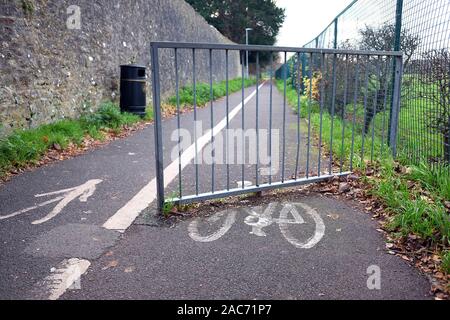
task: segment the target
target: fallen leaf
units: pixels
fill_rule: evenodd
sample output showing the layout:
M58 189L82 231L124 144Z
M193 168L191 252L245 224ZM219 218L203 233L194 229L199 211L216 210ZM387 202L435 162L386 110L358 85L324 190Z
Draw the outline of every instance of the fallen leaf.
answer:
M111 268L115 268L118 264L118 261L116 260L112 260L114 261L110 261L106 266L102 268L103 271Z
M326 216L334 220L338 220L340 216L337 214L331 214Z
M350 185L351 184L343 182L345 183L340 183L339 186L339 193L346 193L350 191L351 189Z
M442 259L441 258L439 255L433 255L432 258L433 261L436 262L441 262Z
M406 261L411 262L411 260L408 256L402 255L401 258Z
M394 246L394 244L392 243L387 243L386 246L387 249L392 249Z
M135 268L131 266L126 268L125 268L124 272L126 273L130 273L134 271L135 269Z

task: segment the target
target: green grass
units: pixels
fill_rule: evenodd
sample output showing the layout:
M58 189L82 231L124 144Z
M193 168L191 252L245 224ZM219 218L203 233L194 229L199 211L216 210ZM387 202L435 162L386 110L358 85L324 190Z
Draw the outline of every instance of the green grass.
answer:
M400 174L395 172L393 160L382 136L381 131L384 113L377 114L370 129L370 133L364 140L365 148L364 157L362 154L364 114L362 106L357 105L356 110L356 118L353 163L355 168L364 169L371 159L372 139L372 129L374 125L375 137L373 141L374 157L374 163L380 170L380 177L376 179L367 179L372 186L372 194L382 200L392 215L389 227L391 231L400 235L414 234L434 243L440 243L448 247L450 236L450 221L448 212L443 203L446 200L450 199L450 177L447 170L434 171L426 165L421 165L411 168L411 172L407 174ZM324 150L328 152L332 135L333 137L333 153L338 159L342 156L347 167L351 157L352 129L352 121L335 117L333 121L333 134L331 134L332 118L325 110L322 117L322 140L325 146ZM320 134L320 107L317 102L313 101L311 107L311 126L316 139ZM286 95L288 101L294 112L298 112L298 96L296 91L288 85ZM307 119L308 115L308 97L300 97L301 117ZM284 82L278 79L277 87L282 93L284 89ZM347 106L346 113L352 115L354 106ZM411 181L420 184L420 188L410 188ZM343 142L344 148L342 148L342 126L345 126ZM428 198L423 196L423 190L427 192Z
M163 206L162 211L163 215L167 218L175 207L174 199L178 196L177 195L175 192L172 192L167 198Z
M425 162L432 161L436 159L442 159L444 155L443 144L443 135L430 128L430 119L434 119L439 113L436 112L441 109L432 101L424 97L428 95L432 92L436 93L439 91L437 85L421 83L419 79L420 75L404 74L404 82L411 84L403 88L404 96L407 92L407 97L402 97L402 108L400 109L399 128L399 150L400 154L404 153L409 159L413 153L417 162L423 161Z
M123 126L133 124L142 120L140 117L126 113L121 113L117 105L110 103L103 103L95 113L83 115L79 119L69 120L62 120L51 124L43 125L35 129L23 130L17 130L10 135L0 140L0 177L4 176L6 173L14 168L21 168L30 164L36 163L47 151L57 145L63 149L67 148L72 143L80 145L87 134L96 139L102 139L103 135L101 131L105 129L111 129L118 132Z
M409 175L410 179L420 182L423 188L432 192L444 200L450 200L450 170L445 166L441 168L437 169L432 168L425 164L420 164L420 165L412 167L411 173Z
M202 106L207 104L210 100L211 94L210 89L210 85L206 83L197 83L196 86L196 101L198 106ZM185 86L179 89L179 96L180 106L182 107L186 105L191 107L194 103L194 89L192 85ZM226 96L226 81L219 82L213 83L213 94L214 100L222 97ZM229 80L228 87L229 93L237 92L242 89L242 78L237 78L235 79ZM256 78L251 78L249 79L244 79L244 87L248 87L256 84ZM177 96L172 96L166 101L171 105L177 105Z
M364 117L364 110L362 105L356 105L356 117L354 134L352 118L354 105L347 105L345 112L345 118L350 117L350 120L342 121L341 117L335 116L333 120L328 112L324 110L321 118L320 111L320 106L318 102L313 100L310 104L308 97L304 96L300 96L300 114L301 118L308 119L310 109L311 115L311 127L317 139L321 134L323 143L325 147L323 151L329 153L331 142L331 138L333 138L332 151L335 159L343 159L343 164L348 168L352 161L354 168L364 168L366 162L370 160L377 155L382 155L382 158L377 157L378 160L386 160L391 159L390 152L385 140L380 137L378 123L382 123L382 119L375 119L375 136L372 144L372 127L370 127L369 134L363 137ZM286 93L286 97L289 104L294 112L298 113L298 95L295 89L288 83ZM285 83L281 80L277 80L276 85L279 91L283 92ZM352 141L354 135L353 154L352 153ZM320 135L320 128L322 120L322 131ZM364 143L364 153L362 152Z
M445 250L442 255L442 269L446 274L450 274L450 250Z
M381 172L382 178L378 181L372 181L373 188L372 193L384 202L393 214L392 218L388 226L391 231L398 232L402 235L414 234L419 236L424 239L431 240L435 243L439 243L448 244L450 239L450 220L445 207L441 201L437 198L432 200L424 197L420 191L409 186L409 181L415 181L422 182L421 177L412 177L409 175L401 175L395 174L393 169L388 167L382 167ZM428 191L434 189L425 189Z

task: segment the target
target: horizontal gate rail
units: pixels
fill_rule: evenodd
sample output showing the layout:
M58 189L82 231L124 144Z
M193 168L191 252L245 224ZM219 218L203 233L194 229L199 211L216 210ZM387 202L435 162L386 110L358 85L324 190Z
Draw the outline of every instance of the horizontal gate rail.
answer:
M213 192L196 195L188 196L181 198L174 198L170 200L177 204L186 204L214 199L227 197L272 190L292 187L299 186L307 184L327 181L336 177L342 177L347 176L351 174L351 172L345 172L332 175L324 175L320 177L306 178L302 178L295 180L290 180L288 181L263 184L258 186L251 186L244 189L238 188L228 190L224 190L212 193Z
M226 50L234 50L238 51L242 50L247 51L284 52L306 53L327 54L340 54L363 55L394 56L399 57L403 56L401 51L384 51L362 50L329 49L321 49L298 47L271 46L261 45L241 45L200 43L178 42L168 42L162 41L160 42L152 42L151 45L153 48L170 49L183 49Z
M395 156L402 75L402 52L325 49L243 45L175 42L151 42L151 47L156 173L157 208L162 211L166 203L184 204L239 195L321 182L351 174L356 166L364 166L366 159L375 160L378 153L388 149ZM176 105L176 119L170 126L177 126L171 137L172 141L177 143L171 153L172 159L167 176L170 181L165 181L164 152L164 139L168 139L169 135L163 135L162 106L166 96L172 96L171 103ZM256 86L246 97L244 65L246 53L252 53ZM184 88L193 95L189 103L193 112L182 117L181 103L180 92ZM189 133L194 135L193 143L186 149L181 147L181 132L183 123L187 123ZM239 99L240 105L231 106L230 80L240 75L242 79L241 89L232 97L235 104ZM213 86L215 81L225 81L226 98L217 103ZM177 196L172 196L166 201L166 189L173 180L178 183ZM201 85L203 100L207 94L206 110L200 111L198 89ZM206 133L198 132L197 123L200 118L210 126ZM203 153L207 146L211 162L201 167ZM225 163L219 163L217 151L225 147ZM288 64L288 53L294 53L297 63L292 65ZM189 165L191 176L184 177L181 172ZM230 154L241 159L242 163L230 162ZM225 142L217 138L226 131ZM224 114L219 122L215 123L218 114ZM242 142L236 147L231 138ZM295 93L296 101L292 102L292 89ZM194 194L186 194L185 186ZM231 187L231 183L238 183L238 188ZM234 132L235 136L227 136L230 130ZM277 65L284 65L281 69L275 71ZM261 64L263 53L266 65ZM252 134L246 135L246 130L250 130Z

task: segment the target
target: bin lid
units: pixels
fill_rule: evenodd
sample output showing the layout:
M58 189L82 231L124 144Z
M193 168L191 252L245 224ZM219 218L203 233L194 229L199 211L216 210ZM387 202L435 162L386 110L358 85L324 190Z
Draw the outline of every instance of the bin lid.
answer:
M143 69L147 68L146 66L135 64L124 64L119 66L122 68L124 67L135 68L145 68Z

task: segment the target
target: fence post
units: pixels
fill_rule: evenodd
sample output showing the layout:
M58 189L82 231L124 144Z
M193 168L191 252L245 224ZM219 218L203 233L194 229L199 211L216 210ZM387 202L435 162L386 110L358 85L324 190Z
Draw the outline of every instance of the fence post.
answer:
M397 155L397 144L398 126L400 109L401 97L401 87L403 68L402 56L397 56L394 58L395 64L394 77L392 97L391 118L390 125L389 142L392 152L394 159Z
M154 119L155 123L154 125L155 147L156 171L157 202L157 208L161 213L165 202L164 195L164 179L163 156L162 131L161 117L160 98L160 89L159 68L158 47L152 43L151 46L151 54L152 76L152 95L154 114Z
M400 51L401 47L401 42L402 20L403 4L403 0L397 0L395 22L395 36L393 48L394 51ZM391 100L391 104L389 120L388 135L391 138L392 133L391 131L393 119L394 99L395 73L397 68L396 63L397 65L397 59L394 59L393 64L393 78L392 89L393 95ZM391 140L389 138L389 145L392 149Z
M337 49L338 45L338 21L337 17L334 21L334 46L333 44L334 49Z

